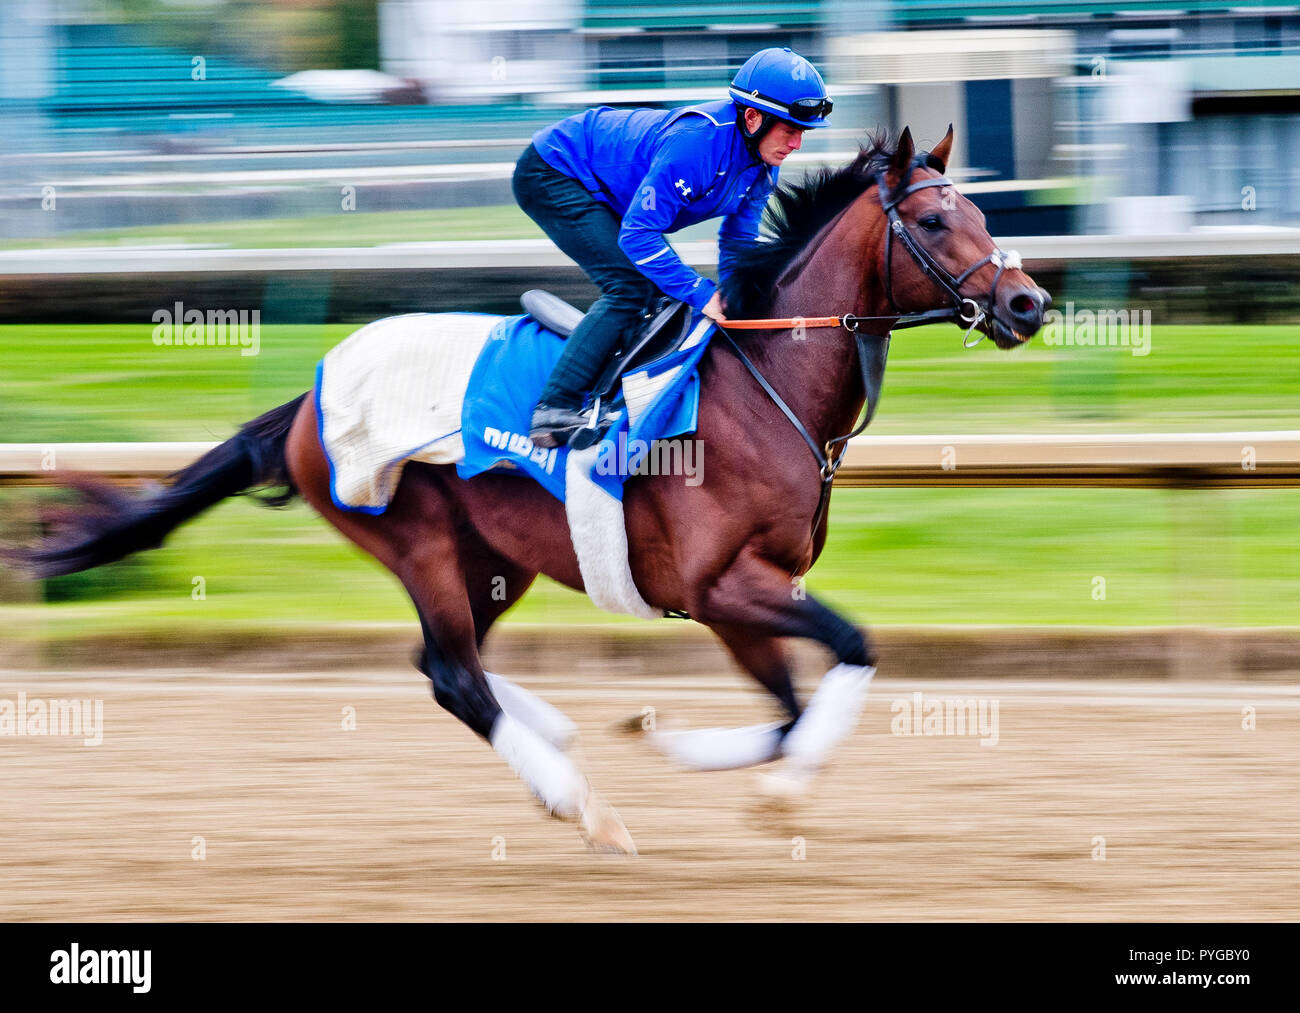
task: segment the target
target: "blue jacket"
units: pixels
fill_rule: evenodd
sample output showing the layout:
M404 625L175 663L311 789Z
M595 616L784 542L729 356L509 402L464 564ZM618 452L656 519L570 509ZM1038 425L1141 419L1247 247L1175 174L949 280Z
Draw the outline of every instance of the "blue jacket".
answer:
M581 183L597 200L610 204L622 219L618 242L631 261L665 293L702 310L718 286L683 263L663 235L715 217L724 217L718 232L720 278L728 277L737 252L755 241L762 212L777 181L778 169L749 154L736 123L736 105L729 98L670 110L593 108L534 133L532 140L544 161Z

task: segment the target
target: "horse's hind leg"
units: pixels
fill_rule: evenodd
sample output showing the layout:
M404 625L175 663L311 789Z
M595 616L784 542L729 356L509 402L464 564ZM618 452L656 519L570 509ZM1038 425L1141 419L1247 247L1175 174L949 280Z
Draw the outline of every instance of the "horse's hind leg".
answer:
M316 436L314 407L308 398L291 431L286 455L295 486L320 515L397 575L415 603L426 638L421 667L431 679L436 700L492 745L550 811L564 817L581 819L586 836L595 846L634 853L632 842L616 813L592 792L586 779L563 753L501 708L479 662L477 632L460 551L463 532L457 532L453 519L456 513L436 479L420 468L409 466L387 511L374 517L337 508L330 497L328 466Z
M482 539L462 530L460 544L468 579L467 586L477 645L480 652L487 633L496 620L521 598L536 578L536 572L515 563L491 549ZM565 752L572 744L577 734L576 725L560 710L504 676L484 670L491 692L506 713L525 724L553 746Z
M419 540L418 547L397 572L416 605L424 631L426 646L421 667L432 681L435 700L486 739L552 814L568 819L579 819L589 843L600 848L634 854L636 849L621 819L611 806L593 792L586 779L563 752L522 718L534 718L534 711L524 706L521 718L501 706L479 661L475 623L451 525L438 526L435 520L433 528ZM525 692L505 681L505 688Z

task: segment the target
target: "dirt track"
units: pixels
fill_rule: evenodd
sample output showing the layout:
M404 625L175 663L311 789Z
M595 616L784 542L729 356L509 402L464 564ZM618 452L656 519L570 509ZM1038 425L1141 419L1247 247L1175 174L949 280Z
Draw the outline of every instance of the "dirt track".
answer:
M411 669L274 676L174 670L163 672L0 673L0 698L102 698L104 743L54 736L2 737L4 830L0 837L0 920L899 919L1243 920L1300 918L1300 689L1240 683L876 681L866 714L799 816L776 818L753 807L755 772L684 773L612 726L646 706L696 727L743 724L772 717L762 696L731 674L676 679L562 677L522 679L578 721L584 765L594 785L619 808L642 853L633 860L589 854L572 825L546 819L495 753L432 703L425 680ZM998 701L998 743L988 748L975 736L891 735L892 702L932 696ZM1242 707L1255 707L1256 730L1242 730ZM342 730L343 707L355 707L356 730ZM206 858L194 860L195 836L205 839Z

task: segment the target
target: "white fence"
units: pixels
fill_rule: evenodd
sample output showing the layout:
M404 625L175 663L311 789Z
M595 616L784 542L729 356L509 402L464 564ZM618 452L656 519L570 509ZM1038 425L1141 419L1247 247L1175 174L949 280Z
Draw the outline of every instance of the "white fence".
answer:
M864 436L851 441L837 480L841 486L1042 486L1063 485L1273 488L1300 485L1300 430L1216 433L1143 434ZM216 443L150 443L0 444L0 485L40 485L55 483L62 473L87 472L110 478L162 478L186 466ZM809 483L815 483L815 465L808 454Z

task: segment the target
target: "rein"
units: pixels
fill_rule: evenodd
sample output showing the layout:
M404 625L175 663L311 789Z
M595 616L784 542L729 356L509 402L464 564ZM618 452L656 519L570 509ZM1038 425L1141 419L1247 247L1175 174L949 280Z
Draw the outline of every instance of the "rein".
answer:
M954 277L925 251L900 219L896 208L910 195L922 189L954 185L945 175L911 184L888 199L883 169L876 171L875 180L883 210L889 222L886 241L884 276L888 301L894 313L877 317L849 313L842 316L738 319L714 324L743 364L808 445L820 468L821 490L809 537L814 538L826 509L833 480L844 459L848 441L862 433L870 423L878 406L892 330L939 322L951 322L969 325L962 346L970 348L985 336L981 332L973 343L968 339L982 321L993 316L997 285L1005 270L1021 267L1020 254L996 249ZM794 329L809 328L843 327L854 335L865 398L865 410L861 422L850 432L820 445L726 330ZM916 263L951 298L948 306L926 311L909 312L899 309L892 292L892 243L896 235ZM991 262L996 268L995 278L983 304L960 294L960 288L975 271ZM943 165L928 152L921 152L912 160L907 177L917 168L927 167L943 173ZM870 334L860 329L861 323L879 320L894 321L884 335Z
M814 537L824 514L835 475L844 459L848 441L864 431L872 419L879 401L891 335L868 335L854 329L859 364L866 398L865 411L862 420L851 432L829 441L821 448L794 412L775 390L726 330L719 326L718 330L725 338L741 362L791 423L809 447L820 468L821 485L818 504L813 517L810 537ZM834 448L838 445L843 445L836 456Z

